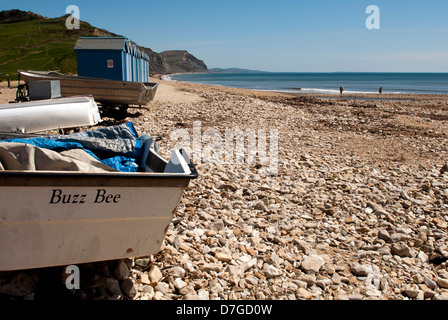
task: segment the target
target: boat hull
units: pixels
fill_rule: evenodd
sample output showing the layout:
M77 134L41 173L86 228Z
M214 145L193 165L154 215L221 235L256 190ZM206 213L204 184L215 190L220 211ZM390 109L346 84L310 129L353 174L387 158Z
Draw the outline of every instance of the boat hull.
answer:
M0 131L7 132L23 132L32 133L49 130L70 128L95 125L102 121L97 104L91 96L82 96L76 97L52 99L0 105Z
M28 71L18 70L21 79L27 83L32 81L59 80L60 84L61 95L64 97L84 95L92 95L96 101L105 104L138 105L147 105L154 98L158 85L158 83L121 81L65 75L55 72Z
M0 271L17 270L67 265L151 255L158 252L183 192L190 180L196 178L197 173L183 174L155 173L123 173L119 172L101 173L39 171L35 172L13 171L0 171L0 244Z

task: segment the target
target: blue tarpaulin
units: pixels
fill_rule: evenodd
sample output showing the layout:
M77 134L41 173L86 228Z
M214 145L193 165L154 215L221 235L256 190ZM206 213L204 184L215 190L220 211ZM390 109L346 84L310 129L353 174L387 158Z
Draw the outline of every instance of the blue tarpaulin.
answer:
M24 143L36 146L36 147L49 149L55 151L60 151L72 149L82 149L89 154L102 163L123 172L134 172L138 171L138 165L136 162L136 158L140 157L142 152L142 143L132 123L130 122L121 125L102 128L90 131L86 131L69 135L57 135L23 139L19 138L9 139L0 142L9 142Z

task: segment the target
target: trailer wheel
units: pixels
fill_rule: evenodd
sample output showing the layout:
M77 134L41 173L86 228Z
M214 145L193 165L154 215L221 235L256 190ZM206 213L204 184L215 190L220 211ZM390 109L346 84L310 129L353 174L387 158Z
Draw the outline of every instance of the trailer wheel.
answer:
M117 120L122 120L126 118L128 114L127 112L128 106L126 105L120 105L122 106L117 106L115 111L114 118Z
M101 115L105 117L110 117L115 119L116 120L122 120L126 118L127 117L127 113L128 105L108 104L102 104L101 107L100 112L101 110Z
M28 101L29 94L28 85L26 84L19 84L17 88L16 95L16 102L23 102Z

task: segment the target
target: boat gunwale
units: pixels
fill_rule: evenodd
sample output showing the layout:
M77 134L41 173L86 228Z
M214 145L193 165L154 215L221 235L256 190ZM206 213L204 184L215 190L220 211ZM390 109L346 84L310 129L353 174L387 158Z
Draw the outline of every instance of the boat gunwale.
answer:
M191 173L163 173L141 172L96 172L98 173L74 171L34 171L10 170L0 171L0 187L22 187L43 186L47 187L58 186L80 186L102 187L100 186L115 187L188 187L189 181L198 178L198 173L194 167L190 165Z
M117 84L120 83L127 85L143 85L149 89L154 89L158 86L158 82L141 82L127 81L107 79L100 78L86 77L72 75L56 74L57 75L44 74L46 73L38 74L28 70L20 70L19 68L18 72L21 76L23 81L27 81L23 78L30 78L38 80L40 79L57 80L66 80L83 81L104 82Z

